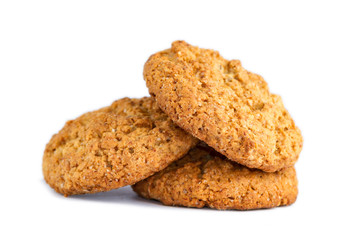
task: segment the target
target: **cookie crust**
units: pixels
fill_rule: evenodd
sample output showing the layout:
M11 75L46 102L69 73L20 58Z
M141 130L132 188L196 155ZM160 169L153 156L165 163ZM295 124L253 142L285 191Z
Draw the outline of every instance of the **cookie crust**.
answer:
M298 194L296 173L294 167L287 168L274 173L268 173L254 169L250 169L227 159L209 148L196 147L180 160L175 162L160 172L132 186L134 191L144 198L160 200L164 205L174 205L199 208L206 207L218 209L231 209L244 210L266 208L271 208L285 205L289 205L295 202Z
M303 141L300 131L295 125L293 120L285 108L280 97L269 92L267 84L262 77L244 69L238 59L229 61L221 57L217 51L199 48L190 45L183 41L175 41L170 49L156 53L149 58L144 67L144 76L151 95L155 97L160 108L169 115L173 121L188 132L206 143L230 159L251 168L257 168L270 173L293 165L297 160L301 150Z
M99 110L87 113L74 120L68 121L60 132L52 137L46 147L43 158L43 174L47 183L58 192L66 195L101 192L133 184L163 169L172 162L182 157L196 144L197 140L174 124L165 113L160 110L152 98L146 97L139 99L132 99L126 98L115 101L112 105Z

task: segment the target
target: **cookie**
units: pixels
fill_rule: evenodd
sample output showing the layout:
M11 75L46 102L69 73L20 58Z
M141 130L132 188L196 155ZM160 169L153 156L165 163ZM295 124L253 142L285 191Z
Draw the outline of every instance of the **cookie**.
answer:
M296 173L294 167L287 168L274 173L269 173L254 169L250 169L227 159L211 149L198 146L192 150L180 160L173 163L168 167L152 176L132 186L134 191L144 198L160 200L164 205L174 205L199 208L206 207L221 209L233 209L244 210L264 208L270 208L285 205L289 205L295 202L298 194Z
M152 98L146 97L140 99L132 99L126 98L115 101L112 105L99 110L87 113L72 121L68 121L60 132L53 136L46 147L43 158L43 172L46 182L58 192L66 195L101 192L133 184L165 168L171 163L184 155L196 144L197 140L174 124L165 113L160 110Z
M294 165L302 148L302 137L300 131L295 125L293 120L284 106L280 97L269 92L267 84L262 77L244 69L238 59L229 61L220 56L217 51L203 49L189 45L183 41L175 41L170 49L162 51L151 56L144 66L144 76L151 95L155 97L158 104L163 111L168 114L173 121L188 132L206 143L230 159L251 168L257 168L267 172L273 172Z

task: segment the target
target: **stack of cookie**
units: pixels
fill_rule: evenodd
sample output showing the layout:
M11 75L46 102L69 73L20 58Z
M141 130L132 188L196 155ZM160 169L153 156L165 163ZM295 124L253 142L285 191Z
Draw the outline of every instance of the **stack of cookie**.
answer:
M133 185L133 190L143 197L158 200L167 205L175 205L191 207L209 207L219 209L248 209L269 208L293 203L297 196L297 180L294 165L298 158L302 147L302 136L291 117L284 107L280 97L269 92L267 84L262 77L244 69L238 60L229 61L221 57L218 52L192 46L182 41L175 41L171 48L152 55L146 63L144 69L144 76L151 96L140 99L132 99L126 98L115 101L112 105L93 112L87 113L72 121L68 121L62 130L52 137L45 150L43 160L43 171L46 182L58 192L66 196L76 194L93 193L107 191L129 185Z

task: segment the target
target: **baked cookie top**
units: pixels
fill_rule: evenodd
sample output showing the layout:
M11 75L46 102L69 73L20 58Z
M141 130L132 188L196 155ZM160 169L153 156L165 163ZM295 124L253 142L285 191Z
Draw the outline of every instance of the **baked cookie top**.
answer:
M292 165L297 161L303 142L300 131L295 125L293 120L283 105L281 98L277 95L269 93L267 84L262 77L244 69L238 59L229 61L220 56L218 52L192 46L183 41L175 41L170 49L159 52L151 56L144 66L144 76L151 95L155 97L158 104L163 111L167 113L174 122L194 136L202 140L212 147L232 160L251 168L257 168L270 173Z
M133 184L161 170L184 155L196 144L197 140L174 124L165 113L160 110L152 98L145 97L140 99L132 99L126 98L115 101L112 105L99 110L87 113L74 120L68 121L60 132L54 135L46 146L43 158L43 172L46 182L58 192L66 195L101 192Z
M141 196L146 198L159 200L166 205L176 205L201 208L206 206L211 208L222 209L234 209L243 210L265 208L270 208L283 205L289 205L296 201L298 191L296 173L294 167L287 168L274 173L268 173L255 169L250 169L227 159L210 148L196 147L180 160L173 163L165 169L131 187Z

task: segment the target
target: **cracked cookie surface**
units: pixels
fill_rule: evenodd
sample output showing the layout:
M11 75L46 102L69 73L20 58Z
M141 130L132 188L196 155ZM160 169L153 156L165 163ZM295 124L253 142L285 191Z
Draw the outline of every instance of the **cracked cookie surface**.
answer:
M161 109L168 114L173 121L188 132L206 143L230 159L251 168L257 168L270 173L293 165L297 160L301 150L303 141L300 131L295 125L293 120L285 108L280 97L269 92L267 84L262 77L244 69L238 59L229 61L221 57L217 51L198 48L181 41L175 41L170 49L159 52L151 56L144 66L144 75L150 94L154 96Z
M205 207L220 209L233 209L244 210L264 208L270 208L285 205L289 205L295 202L298 194L296 173L294 167L287 168L274 173L269 173L254 169L250 169L227 159L209 147L199 145L193 149L181 159L173 163L163 170L148 178L132 186L134 191L144 198L160 200L164 205L175 205L200 208Z
M132 99L126 98L115 101L112 105L93 112L86 113L74 120L68 121L62 129L52 137L46 147L43 158L43 172L46 182L58 192L66 195L101 192L133 184L163 169L171 163L184 155L196 144L197 140L174 124L164 112L160 109L152 98L146 97L140 99Z

